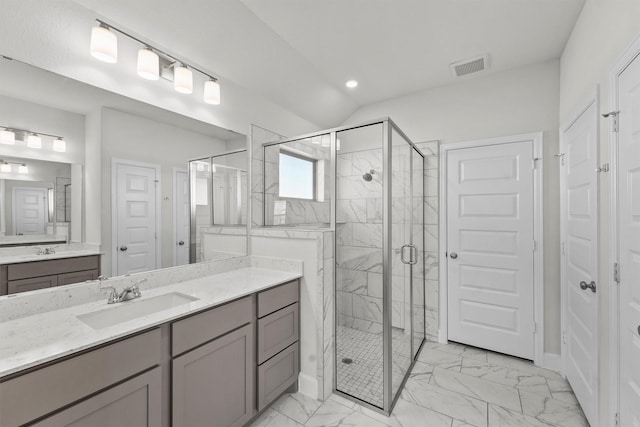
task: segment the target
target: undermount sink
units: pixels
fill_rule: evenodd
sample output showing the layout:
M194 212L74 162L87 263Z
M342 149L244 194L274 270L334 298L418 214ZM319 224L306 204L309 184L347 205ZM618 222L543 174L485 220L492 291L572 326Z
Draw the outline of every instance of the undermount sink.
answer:
M124 302L112 307L98 311L88 313L76 316L78 319L89 326L94 329L101 329L158 312L190 303L199 299L194 297L177 292L173 292L146 299Z

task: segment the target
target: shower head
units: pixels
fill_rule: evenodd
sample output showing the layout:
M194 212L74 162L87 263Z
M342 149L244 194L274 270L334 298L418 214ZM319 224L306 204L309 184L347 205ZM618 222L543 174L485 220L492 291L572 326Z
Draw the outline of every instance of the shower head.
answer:
M370 172L366 173L363 175L363 179L368 182L372 181L373 177L372 175L376 172L372 169L371 168Z

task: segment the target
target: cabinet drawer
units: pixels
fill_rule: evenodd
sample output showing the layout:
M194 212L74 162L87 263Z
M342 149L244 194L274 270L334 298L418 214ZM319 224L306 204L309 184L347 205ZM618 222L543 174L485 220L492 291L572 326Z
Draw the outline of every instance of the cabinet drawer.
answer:
M226 304L176 322L172 324L172 357L178 355L207 342L252 321L255 312L253 295Z
M0 383L0 411L3 427L18 426L45 415L108 387L160 363L161 349L161 336L159 328L150 331L50 365Z
M54 287L58 285L58 278L57 274L52 276L47 276L32 278L9 281L8 284L8 294L11 294L29 291Z
M262 317L274 312L295 302L299 301L299 281L296 280L259 293L258 296L258 317Z
M298 303L293 304L258 320L258 363L261 364L295 342L299 340L299 316Z
M283 392L297 381L299 370L299 344L295 343L258 367L258 412L267 406Z
M89 280L96 280L99 275L99 269L94 269L92 270L82 271L78 272L68 273L58 275L58 286L70 284L83 282Z
M71 258L65 258L14 264L8 265L8 281L48 275L54 275L72 272L82 271L95 269L99 269L99 255Z

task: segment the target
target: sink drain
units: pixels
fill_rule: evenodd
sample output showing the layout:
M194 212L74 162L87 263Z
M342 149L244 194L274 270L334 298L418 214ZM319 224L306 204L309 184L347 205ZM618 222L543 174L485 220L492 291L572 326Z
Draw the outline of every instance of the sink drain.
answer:
M342 361L342 363L347 364L352 364L353 362L354 361L350 358L343 358Z

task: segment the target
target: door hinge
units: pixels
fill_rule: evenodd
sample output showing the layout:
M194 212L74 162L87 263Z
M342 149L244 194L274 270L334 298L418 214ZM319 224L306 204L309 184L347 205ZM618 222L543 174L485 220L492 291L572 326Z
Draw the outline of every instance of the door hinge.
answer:
M561 245L561 253L562 255L566 255L565 248L565 242L562 242Z
M602 113L602 117L607 118L611 116L612 117L612 121L611 123L612 127L612 131L616 133L619 131L619 111L611 111L611 112L603 114Z
M541 160L541 159L536 157L532 159L532 170L535 170L536 169L537 161Z
M601 173L601 172L605 172L605 173L609 171L609 163L605 163L600 167L596 169L596 172Z
M562 343L566 345L567 344L566 337L566 332L564 331L563 330L561 335Z
M614 281L618 284L620 284L620 271L619 262L618 264L617 262L613 264Z
M565 153L558 153L553 156L556 157L560 158L561 164L563 167L564 163L564 159Z
M620 417L618 412L617 412L614 417L615 426L618 427L620 426Z

